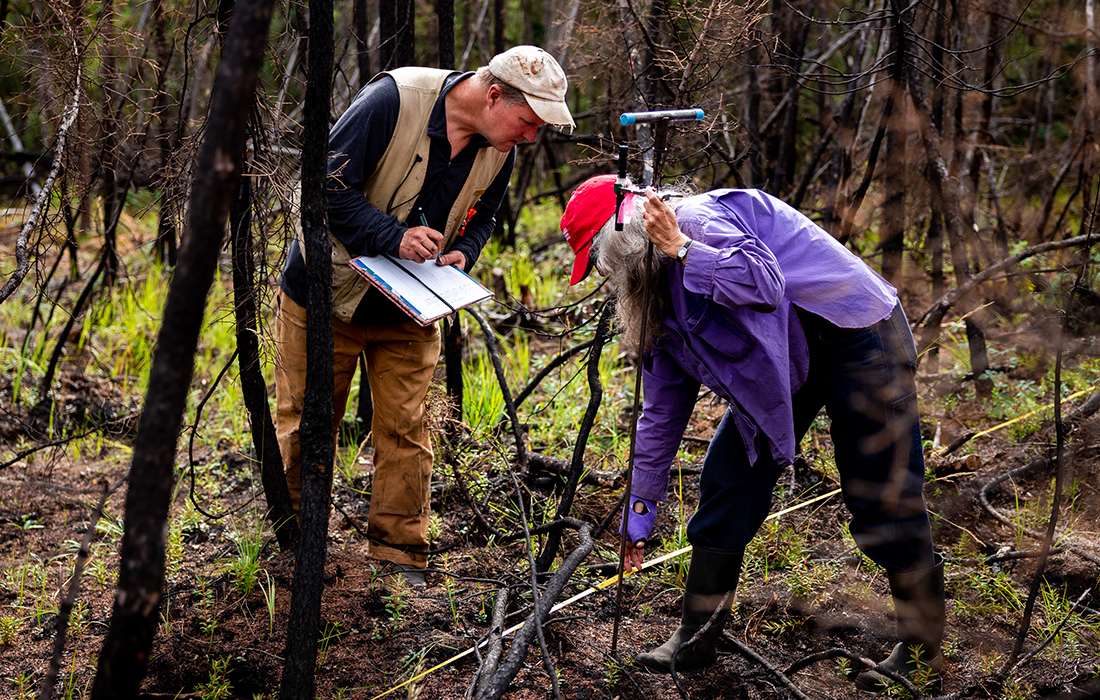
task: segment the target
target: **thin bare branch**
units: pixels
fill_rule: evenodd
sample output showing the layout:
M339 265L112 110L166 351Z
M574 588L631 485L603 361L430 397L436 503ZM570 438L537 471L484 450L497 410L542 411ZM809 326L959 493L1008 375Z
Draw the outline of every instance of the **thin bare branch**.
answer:
M55 139L53 151L54 155L53 164L47 177L36 197L30 212L22 227L16 243L16 269L0 291L0 303L6 300L16 289L29 271L30 261L27 248L31 232L36 228L53 191L53 187L63 163L68 133L78 116L83 86L82 72L78 67L72 99L66 110Z

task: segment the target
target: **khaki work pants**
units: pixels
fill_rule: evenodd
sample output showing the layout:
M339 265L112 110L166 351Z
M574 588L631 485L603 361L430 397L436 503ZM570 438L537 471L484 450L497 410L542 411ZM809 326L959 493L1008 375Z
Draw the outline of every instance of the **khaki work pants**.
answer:
M360 353L365 353L374 409L372 436L374 448L374 470L367 534L398 546L425 548L430 509L430 482L433 456L429 432L425 425L424 401L440 352L440 335L436 326L422 327L412 321L390 326L362 326L333 319L334 359L334 431L342 419ZM277 411L276 430L292 501L297 511L300 495L299 431L305 387L306 365L306 311L280 290L275 317L276 352L275 373ZM423 568L427 566L427 554L367 542L370 557Z

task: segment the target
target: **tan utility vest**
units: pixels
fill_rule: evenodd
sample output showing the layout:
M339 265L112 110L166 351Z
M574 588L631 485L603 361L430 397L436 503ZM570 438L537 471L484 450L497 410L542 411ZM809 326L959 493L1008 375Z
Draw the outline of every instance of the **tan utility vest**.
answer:
M427 130L429 120L445 79L453 71L418 67L402 67L376 76L372 82L382 75L390 75L396 82L401 97L397 125L385 152L364 187L363 194L374 207L405 222L424 183L429 154L430 140ZM444 235L443 252L451 247L465 222L467 211L473 207L495 179L509 154L488 146L479 151L465 183L448 214ZM333 315L340 320L349 322L370 284L348 265L351 256L341 242L332 236L333 292ZM300 238L299 243L304 256L304 242Z

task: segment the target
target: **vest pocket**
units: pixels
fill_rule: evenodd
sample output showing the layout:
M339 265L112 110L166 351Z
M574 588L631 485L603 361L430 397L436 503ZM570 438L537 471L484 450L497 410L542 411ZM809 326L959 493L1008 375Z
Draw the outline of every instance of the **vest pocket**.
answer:
M334 240L331 253L332 269L331 285L332 289L332 301L335 315L344 320L350 320L350 316L354 311L354 304L348 308L341 308L362 297L370 283L349 265L350 256L345 247Z

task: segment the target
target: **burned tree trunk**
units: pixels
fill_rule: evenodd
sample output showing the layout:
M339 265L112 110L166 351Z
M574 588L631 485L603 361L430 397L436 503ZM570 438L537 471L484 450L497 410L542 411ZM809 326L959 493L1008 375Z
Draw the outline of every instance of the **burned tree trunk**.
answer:
M757 70L760 60L759 56L760 50L759 46L754 42L747 52L747 59L745 63L748 96L745 102L745 112L744 117L747 141L747 158L749 166L749 175L748 186L753 187L760 187L763 183L763 170L761 162L760 112L761 94L760 77Z
M796 162L796 134L799 121L799 94L802 89L800 71L810 24L806 23L797 35L790 62L787 91L783 100L786 104L781 130L778 134L774 168L768 189L772 193L777 195L785 191L793 181L793 174Z
M358 89L361 89L371 78L373 74L371 63L370 49L368 40L370 31L368 17L368 3L364 0L354 0L355 33L357 66L359 73Z
M932 121L932 111L909 49L912 30L908 23L907 10L899 0L893 0L894 21L898 23L900 45L896 49L903 54L905 83L911 99L927 161L926 173L932 189L934 210L942 214L958 285L962 287L969 279L968 267L969 263L962 231L961 209L958 194L953 186L941 153L942 140ZM938 337L942 314L933 314L928 318L922 330L918 350L922 351L928 348Z
M104 99L103 115L101 126L103 137L100 156L99 177L102 185L104 229L104 254L106 261L106 286L113 286L118 273L118 261L116 236L118 216L123 205L119 190L120 150L122 139L120 135L121 128L115 109L115 92L119 89L117 57L118 48L116 18L111 0L103 2L103 13L105 20L102 24L105 53L101 66L101 79Z
M239 371L243 399L249 415L252 438L268 508L268 515L281 548L287 549L297 540L298 529L284 472L279 447L267 397L267 389L262 375L257 332L257 308L252 251L251 212L252 200L250 179L242 177L230 221L232 246L234 302Z
M394 60L395 66L406 66L415 64L415 2L411 0L396 0L396 30L394 52Z
M355 427L351 434L351 438L357 444L362 442L372 430L374 409L367 367L364 354L360 354L359 361L360 384L356 414Z
M900 21L894 28L894 42L895 49L891 63L889 90L898 97L892 101L894 106L886 121L886 157L884 179L884 201L882 209L882 275L897 287L904 286L901 281L906 223L906 175L908 168L907 146L908 134L905 125L906 103L900 87L904 84L905 54L901 49L904 45Z
M438 49L439 55L438 68L453 70L455 66L454 21L454 0L436 0L436 4L438 23Z
M562 520L569 517L576 489L584 467L583 458L589 436L603 397L603 389L599 376L598 364L602 350L610 335L611 320L614 314L614 301L607 301L596 328L592 345L589 351L587 376L590 390L590 400L579 431L573 454L571 468L555 516L555 520ZM545 545L536 562L536 569L539 573L548 571L559 549L561 540L561 529L555 529L548 537Z
M122 543L119 579L109 629L105 639L91 693L93 699L136 697L145 671L156 626L165 572L165 530L173 482L175 449L193 371L195 351L203 320L206 298L214 278L233 192L242 170L248 111L240 107L252 102L266 43L273 5L270 0L241 0L236 8L211 101L212 107L200 153L192 204L192 214L162 316L172 322L161 325L145 402L136 437L125 508L125 532Z
M325 192L327 145L333 60L333 0L310 1L309 63L305 108L305 127L302 151L302 226L307 270L306 375L300 435L301 485L300 519L301 527L292 593L281 695L286 700L309 700L315 696L314 691L329 512L329 492L333 470L334 446L333 424L334 396L331 269L330 258L331 246L327 223Z
M463 339L461 323L457 315L445 318L443 324L443 348L446 373L446 387L449 400L449 414L446 426L448 438L455 442L459 436L459 426L462 419L464 388L462 373Z
M395 49L397 39L396 32L397 14L395 2L378 2L380 35L379 39L380 61L380 70L387 70L397 67L394 61Z

